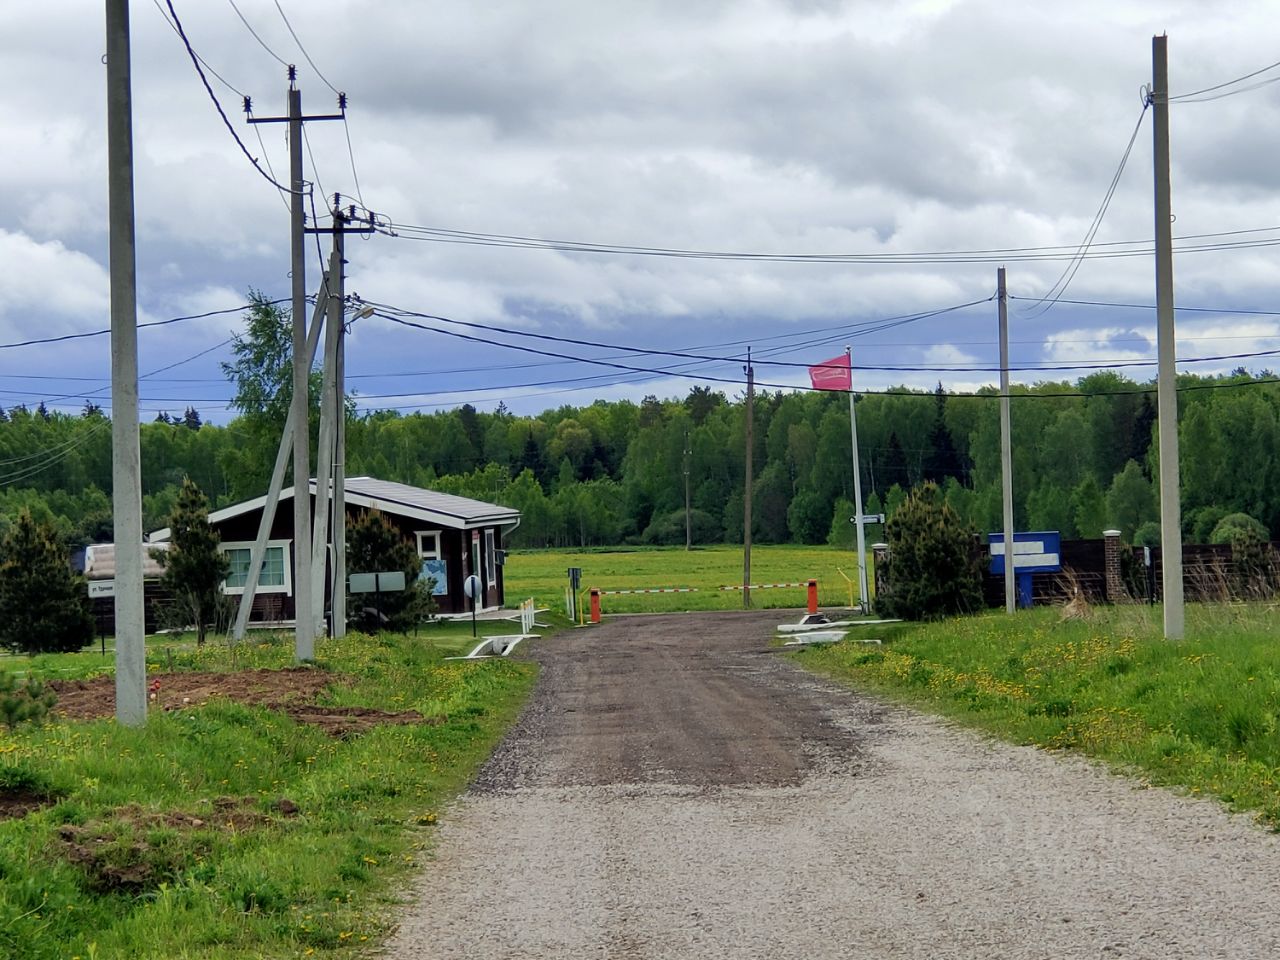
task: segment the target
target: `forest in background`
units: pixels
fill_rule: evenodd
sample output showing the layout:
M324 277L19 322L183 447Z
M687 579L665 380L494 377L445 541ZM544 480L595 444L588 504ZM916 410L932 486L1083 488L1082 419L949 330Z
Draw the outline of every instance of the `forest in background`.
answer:
M694 543L742 542L744 463L744 400L696 386L684 398L566 405L534 416L481 412L469 405L438 413L349 412L347 474L374 476L509 505L523 512L509 547L547 547L684 543L686 469ZM1154 475L1156 427L1154 385L1134 382L1115 372L1098 372L1079 380L1013 388L1012 417L1016 527L1092 539L1114 526L1132 543L1151 539L1159 508ZM965 397L905 388L857 398L864 512L892 514L913 484L933 479L954 509L981 532L1000 528L999 403L993 390ZM1179 377L1183 524L1188 542L1205 542L1224 514L1246 513L1280 535L1280 387L1270 373L1254 376L1241 370L1223 377ZM853 491L847 394L763 391L755 397L753 539L759 542L852 544ZM53 523L70 546L111 540L111 429L102 411L88 403L80 415L19 407L0 412L0 531L24 508ZM202 423L198 410L141 425L144 529L164 527L183 476L190 476L218 507L264 493L288 396L275 395L232 365L241 413L226 426ZM277 374L246 349L238 355L268 379Z

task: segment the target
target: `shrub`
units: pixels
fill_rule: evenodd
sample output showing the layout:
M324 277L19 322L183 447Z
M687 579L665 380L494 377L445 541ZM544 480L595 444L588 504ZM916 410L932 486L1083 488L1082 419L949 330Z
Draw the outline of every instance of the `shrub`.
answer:
M1159 547L1161 543L1162 530L1159 523L1154 521L1146 521L1138 527L1134 537L1134 546Z
M22 685L12 673L4 672L0 674L0 721L11 731L23 723L39 724L45 719L56 701L56 695L35 678L30 678Z
M404 629L426 620L436 608L433 596L427 591L427 581L420 581L421 563L414 545L377 510L369 510L347 526L347 548L348 570L353 573L371 573L391 571L404 571L406 590L396 594L382 593L375 603L372 596L348 595L349 617L353 626L363 630L375 630L381 628ZM377 623L379 612L382 618L382 624Z
M1244 513L1233 513L1225 516L1215 525L1209 537L1209 542L1216 545L1233 544L1243 535L1257 541L1264 542L1269 539L1268 530L1261 522Z
M682 508L654 518L644 532L641 539L643 543L655 545L684 545L686 536L685 512ZM703 510L695 508L690 510L689 523L690 538L693 544L715 543L721 539L722 531L721 526L712 515Z
M952 614L973 612L982 605L982 554L976 549L975 534L944 501L936 485L928 481L914 489L887 525L889 556L885 577L885 589L876 599L877 606L884 615L916 620L940 618Z
M28 653L76 651L92 642L94 627L85 580L71 570L68 559L51 526L34 520L29 510L23 510L8 531L0 547L0 644L12 650Z

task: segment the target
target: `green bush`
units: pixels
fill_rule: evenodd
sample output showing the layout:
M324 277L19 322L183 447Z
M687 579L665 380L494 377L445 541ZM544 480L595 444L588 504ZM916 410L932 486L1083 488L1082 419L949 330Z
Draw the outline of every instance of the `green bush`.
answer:
M1269 532L1261 522L1244 513L1233 513L1225 516L1214 526L1209 538L1209 542L1216 545L1233 544L1241 537L1248 537L1256 541L1266 542L1269 538Z
M982 555L976 548L976 535L972 528L962 522L944 500L936 484L927 482L914 489L887 524L889 556L885 577L885 589L876 599L877 608L886 616L913 620L932 619L975 611L982 606Z
M26 653L77 651L92 642L94 628L85 580L71 570L68 559L52 525L34 520L30 511L23 509L0 544L0 646Z
M47 716L49 711L56 702L56 695L34 677L21 684L13 673L0 671L0 721L11 731L23 723L40 724Z

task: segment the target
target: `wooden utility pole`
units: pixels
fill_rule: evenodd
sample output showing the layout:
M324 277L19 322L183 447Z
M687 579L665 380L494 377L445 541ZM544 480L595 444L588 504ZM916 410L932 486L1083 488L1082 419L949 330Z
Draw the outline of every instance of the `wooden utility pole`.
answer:
M128 0L106 0L106 13L110 311L111 316L113 533L116 565L114 591L116 649L115 666L116 719L125 726L143 726L147 714L141 502L141 481L138 394L135 227L132 137L130 32Z
M1006 612L1012 614L1016 609L1016 578L1014 564L1014 516L1012 490L1011 426L1009 370L1006 272L1003 266L998 271L998 300L1001 402L1000 406L1003 539L1005 573L1004 578Z
M1173 268L1168 93L1167 36L1155 36L1152 43L1153 79L1150 97L1153 115L1155 241L1158 375L1158 411L1162 573L1164 634L1166 639L1182 639L1185 632L1185 617L1182 570L1182 538L1180 524L1180 496Z
M747 389L745 405L745 479L744 506L744 559L743 604L744 609L750 608L753 478L753 419L754 375L751 360L751 350L748 346L746 371L747 379Z

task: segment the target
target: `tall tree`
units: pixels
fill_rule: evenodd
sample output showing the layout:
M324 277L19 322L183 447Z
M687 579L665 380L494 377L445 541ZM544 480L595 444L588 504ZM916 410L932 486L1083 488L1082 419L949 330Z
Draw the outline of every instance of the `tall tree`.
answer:
M184 477L172 512L169 516L170 546L168 550L157 550L152 554L164 569L162 581L173 597L183 623L194 623L197 636L197 646L204 646L209 626L215 623L222 600L221 587L231 570L227 556L219 550L220 536L208 521L208 501L202 490L188 477Z
M0 645L16 652L68 652L81 649L92 641L94 628L85 580L72 571L66 554L52 525L34 520L30 510L23 509L0 545Z

